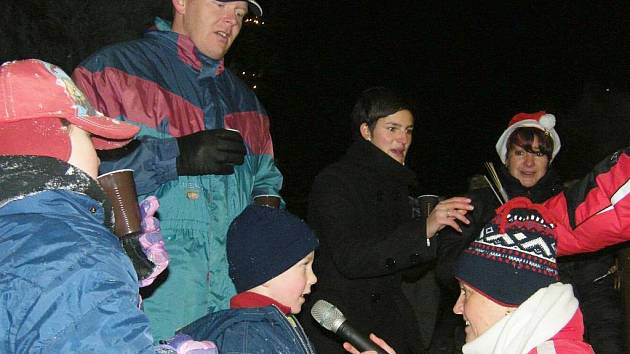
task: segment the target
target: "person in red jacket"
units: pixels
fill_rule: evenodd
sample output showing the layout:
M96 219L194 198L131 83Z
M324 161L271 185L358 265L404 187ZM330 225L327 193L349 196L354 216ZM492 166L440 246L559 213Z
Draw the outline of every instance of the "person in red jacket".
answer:
M481 234L461 253L456 266L455 275L459 282L461 291L452 312L462 315L465 322L466 343L461 350L466 354L481 353L511 354L538 353L594 353L591 347L583 341L584 330L583 317L571 285L559 282L558 269L556 261L556 244L560 228L555 226L555 218L549 210L522 197L511 200L499 209L494 219L483 227Z
M496 171L496 177L501 187L493 191L489 184L479 183L479 175L472 178L467 195L472 199L475 209L468 217L471 223L462 227L462 234L449 230L444 230L439 237L438 261L436 273L443 287L443 320L435 338L435 348L460 348L463 344L463 326L457 317L447 313L453 306L459 293L459 286L453 275L454 264L458 256L480 233L484 225L491 221L501 203L498 196L502 195L505 200L525 196L535 203L541 203L558 194L570 185L563 186L561 179L553 166L562 146L561 140L556 130L556 116L540 110L534 113L519 113L514 115L496 142L496 151L501 162ZM624 354L623 316L619 291L614 288L613 277L603 277L614 263L613 248L602 252L581 254L569 257L559 257L558 264L561 282L572 285L584 316L585 338L598 354Z

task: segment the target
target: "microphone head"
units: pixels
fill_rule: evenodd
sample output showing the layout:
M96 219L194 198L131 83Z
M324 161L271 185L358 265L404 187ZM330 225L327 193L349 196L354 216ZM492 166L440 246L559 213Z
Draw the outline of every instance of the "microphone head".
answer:
M320 299L315 303L311 309L311 315L322 327L335 333L339 328L346 320L346 319L341 311L333 305L326 301Z

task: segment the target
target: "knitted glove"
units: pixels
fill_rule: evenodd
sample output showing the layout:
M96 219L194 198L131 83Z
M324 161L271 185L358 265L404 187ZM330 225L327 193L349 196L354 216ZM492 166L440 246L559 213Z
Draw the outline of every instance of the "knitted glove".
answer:
M144 287L152 284L156 277L167 268L169 261L169 257L167 251L165 250L164 243L160 230L159 220L154 216L159 207L158 199L154 196L149 196L140 203L140 210L142 222L142 227L143 233L140 235L138 240L147 259L153 263L153 269L148 275L140 280L140 287Z
M224 129L213 129L201 131L188 135L177 138L177 142L179 150L179 155L176 162L178 175L204 175L209 174L226 175L234 173L234 165L240 165L243 163L246 150L241 134L237 131Z
M166 344L162 344L155 348L157 353L166 353L189 354L219 354L218 350L215 344L210 341L195 341L190 336L183 334L178 334L169 340Z

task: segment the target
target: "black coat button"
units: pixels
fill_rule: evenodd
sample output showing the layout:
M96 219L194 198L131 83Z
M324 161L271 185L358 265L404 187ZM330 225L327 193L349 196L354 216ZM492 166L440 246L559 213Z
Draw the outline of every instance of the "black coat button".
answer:
M420 255L418 254L413 254L409 256L409 259L412 264L416 264L420 262Z
M397 268L395 259L391 258L388 258L385 263L386 268L389 270L394 270Z
M371 294L370 295L370 299L372 303L378 303L380 301L381 297L382 296L378 293L373 293Z

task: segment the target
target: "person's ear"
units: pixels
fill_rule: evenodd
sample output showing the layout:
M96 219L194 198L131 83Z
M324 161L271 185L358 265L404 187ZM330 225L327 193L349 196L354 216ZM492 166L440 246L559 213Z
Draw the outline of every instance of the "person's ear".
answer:
M173 8L175 12L175 13L184 14L185 12L185 10L186 0L171 0L172 2Z
M360 133L363 138L368 141L371 141L371 132L367 123L362 123L360 127Z

